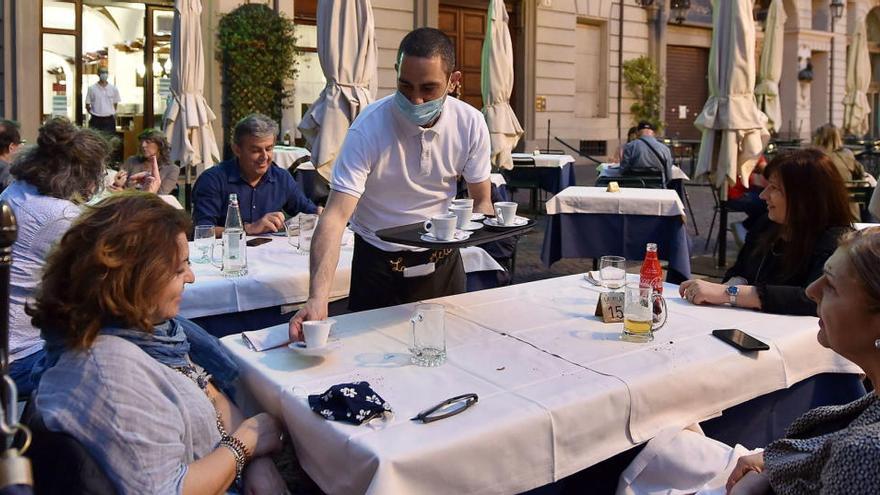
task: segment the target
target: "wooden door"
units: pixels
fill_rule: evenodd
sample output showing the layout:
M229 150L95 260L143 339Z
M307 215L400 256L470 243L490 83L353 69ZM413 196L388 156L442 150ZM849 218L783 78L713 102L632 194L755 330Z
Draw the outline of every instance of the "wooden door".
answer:
M481 82L481 60L482 46L485 34L487 10L478 8L444 4L439 7L438 28L451 38L455 46L456 53L457 67L462 73L461 99L478 109L482 109Z
M667 49L666 90L666 114L664 119L666 123L666 129L664 133L666 137L686 139L700 139L700 133L692 123L701 112L708 97L708 82L707 78L709 49L697 47L669 45Z

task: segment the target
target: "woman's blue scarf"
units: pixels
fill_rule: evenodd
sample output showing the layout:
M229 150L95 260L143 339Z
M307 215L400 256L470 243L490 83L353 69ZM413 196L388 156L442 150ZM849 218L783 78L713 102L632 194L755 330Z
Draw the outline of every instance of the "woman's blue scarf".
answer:
M190 365L189 359L213 376L214 383L231 397L232 383L239 375L238 367L228 351L220 344L218 339L208 333L198 325L184 318L177 317L155 326L153 332L145 332L141 330L108 326L101 329L100 334L120 337L134 344L158 362L170 367L184 367ZM57 363L61 355L67 350L63 343L50 337L46 342L46 356L43 362L36 364L32 372L36 381L43 372Z

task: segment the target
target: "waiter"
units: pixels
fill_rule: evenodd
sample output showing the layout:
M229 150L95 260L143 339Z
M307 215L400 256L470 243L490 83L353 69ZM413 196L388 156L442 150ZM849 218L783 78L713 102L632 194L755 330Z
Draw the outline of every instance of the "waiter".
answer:
M85 107L90 116L89 123L90 128L112 134L116 133L116 124L115 117L117 105L121 100L119 93L116 87L108 82L109 75L107 68L101 67L98 71L99 81L88 88Z
M461 73L455 70L455 53L451 40L436 28L419 28L406 35L400 44L397 61L397 92L367 106L350 127L333 169L328 201L312 241L309 297L303 308L292 318L290 326L291 339L301 339L301 321L326 319L330 290L338 263L341 237L348 222L355 235L348 309L359 311L459 293L465 291L465 274L458 249L418 249L382 241L376 235L377 230L423 221L432 216L445 213L455 194L458 175L466 180L475 211L491 214L490 185L490 145L488 128L480 111L446 94L461 80Z

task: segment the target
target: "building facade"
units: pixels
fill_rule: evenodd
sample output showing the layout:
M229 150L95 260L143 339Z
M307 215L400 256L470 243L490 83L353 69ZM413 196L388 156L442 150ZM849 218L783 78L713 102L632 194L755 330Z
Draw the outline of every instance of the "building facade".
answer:
M610 155L633 122L629 109L634 100L621 82L621 63L645 55L655 60L666 82L662 107L667 136L685 139L699 137L693 123L707 97L706 74L711 36L711 0L692 0L688 14L679 20L670 10L670 0L655 0L646 8L643 0L507 0L514 49L515 85L511 103L525 130L523 149L547 148L561 148L553 137L598 156ZM119 111L120 133L127 149L141 128L161 124L171 71L169 49L174 0L0 0L0 73L0 113L20 122L26 139L34 140L39 123L51 115L65 115L77 122L84 123L84 99L88 86L97 81L97 67L106 65L123 98ZM829 0L783 0L788 19L785 26L784 67L780 90L783 119L780 136L808 138L812 129L828 121L842 124L848 38L856 22L867 19L873 72L870 100L876 111L880 100L880 0L848 0L842 19L832 18ZM379 98L395 91L394 61L398 43L409 30L422 26L438 27L455 40L460 69L464 73L463 100L480 107L480 52L489 0L373 0L378 56ZM293 97L281 126L293 134L300 117L325 85L317 58L315 18L317 0L251 0L262 2L295 20L302 53ZM244 0L203 0L202 26L206 63L205 97L217 114L223 108L215 32L221 16L239 6ZM799 81L797 75L809 63L813 70L812 82ZM880 112L872 112L872 134L878 136ZM755 0L757 18L769 0ZM764 37L758 20L758 51ZM214 128L219 137L222 131L219 118Z

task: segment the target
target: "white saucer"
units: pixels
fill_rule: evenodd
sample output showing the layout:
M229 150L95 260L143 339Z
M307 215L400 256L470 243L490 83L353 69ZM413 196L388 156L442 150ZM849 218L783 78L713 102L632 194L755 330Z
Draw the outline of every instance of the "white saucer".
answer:
M527 224L529 220L524 217L517 216L514 221L513 225L505 225L499 224L495 217L487 218L484 220L484 224L492 227L499 228L507 228L518 227L523 226Z
M471 219L472 222L474 222L482 220L486 217L485 216L483 213L473 213Z
M328 341L324 346L317 348L308 348L303 341L298 341L288 344L288 348L301 355L314 357L327 355L335 351L341 346L341 342L337 339L332 341Z
M427 233L422 234L420 238L422 241L438 243L451 243L464 241L470 237L471 233L470 231L456 230L453 239L449 240L441 240L436 238L433 234Z
M476 221L471 221L462 228L462 230L469 231L475 231L483 228L485 226L481 223L475 222Z

